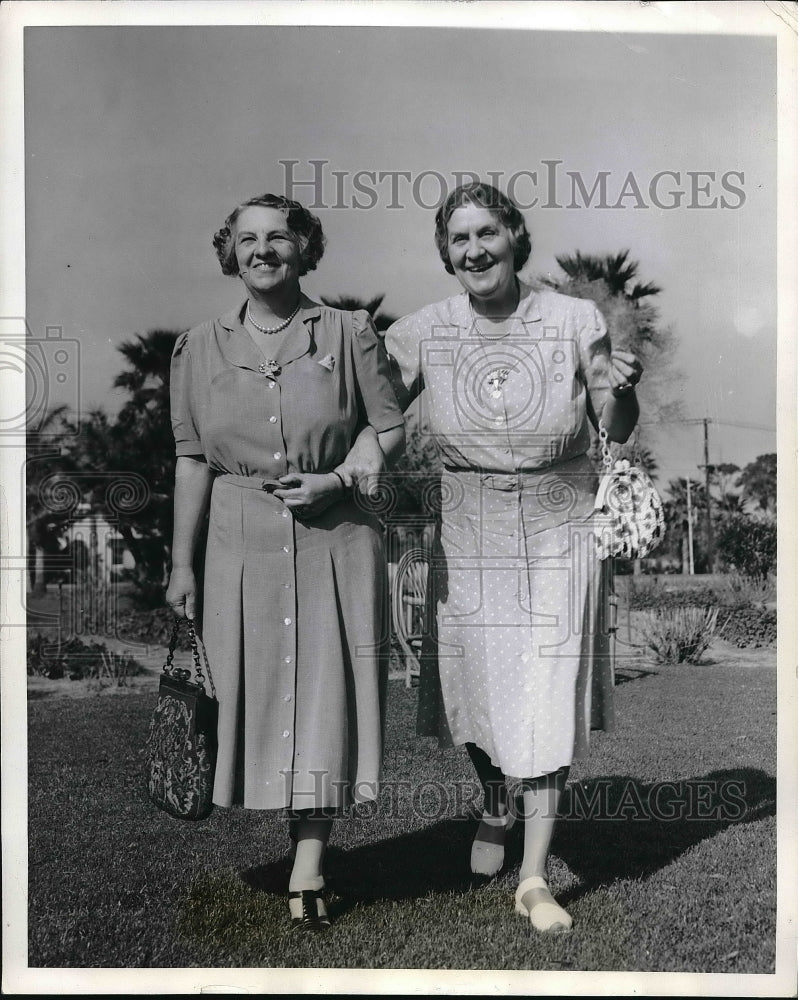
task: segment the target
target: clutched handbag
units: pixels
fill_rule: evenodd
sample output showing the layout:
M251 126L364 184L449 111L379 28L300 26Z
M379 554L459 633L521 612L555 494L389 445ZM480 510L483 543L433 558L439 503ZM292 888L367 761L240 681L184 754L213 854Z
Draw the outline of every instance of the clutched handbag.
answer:
M617 557L629 559L643 558L659 545L664 536L665 524L662 501L650 477L644 470L624 459L613 460L606 429L600 420L599 435L602 451L603 472L595 502L595 533L599 558Z
M202 820L211 813L217 748L218 703L212 677L203 645L202 652L211 694L206 693L206 679L201 666L197 635L193 620L176 618L169 644L169 650L160 680L157 703L151 721L146 746L146 770L148 793L152 802L173 817L189 820ZM181 622L187 622L193 657L195 678L191 679L191 670L172 666Z

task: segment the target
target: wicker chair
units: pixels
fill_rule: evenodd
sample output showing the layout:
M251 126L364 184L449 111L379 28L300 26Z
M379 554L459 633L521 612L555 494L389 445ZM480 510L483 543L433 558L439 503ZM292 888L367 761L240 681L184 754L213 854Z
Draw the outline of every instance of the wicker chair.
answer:
M418 676L420 671L420 655L422 639L427 630L427 586L429 567L429 557L424 549L417 547L408 550L400 559L394 577L391 597L393 630L401 648L405 665L405 682L407 687L411 687L413 676Z

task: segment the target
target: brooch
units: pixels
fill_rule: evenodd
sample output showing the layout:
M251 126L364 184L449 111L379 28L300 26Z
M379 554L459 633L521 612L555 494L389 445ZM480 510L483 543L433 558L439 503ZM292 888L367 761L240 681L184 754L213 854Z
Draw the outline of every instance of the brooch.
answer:
M487 384L491 387L491 396L496 399L500 398L502 392L501 388L509 376L511 369L506 367L493 370L486 377Z
M281 370L281 367L275 360L269 359L259 364L258 369L260 374L274 377L280 374Z
M331 354L327 353L323 358L319 359L318 364L324 367L331 372L334 370L335 364L335 357Z

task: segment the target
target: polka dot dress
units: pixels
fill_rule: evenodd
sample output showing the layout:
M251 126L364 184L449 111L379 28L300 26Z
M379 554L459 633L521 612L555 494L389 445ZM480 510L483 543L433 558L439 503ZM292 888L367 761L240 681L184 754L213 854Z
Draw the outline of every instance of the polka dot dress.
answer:
M590 725L606 728L610 722L612 682L607 629L599 614L605 573L597 557L591 522L597 481L586 452L589 445L586 396L600 412L608 386L606 375L610 347L603 321L593 303L523 287L515 326L506 337L490 341L475 325L464 294L402 319L388 331L385 342L406 396L421 393L422 412L444 459L440 523L433 556L430 596L434 627L423 648L418 731L438 735L444 744L477 743L508 776L530 777L556 770L587 750Z

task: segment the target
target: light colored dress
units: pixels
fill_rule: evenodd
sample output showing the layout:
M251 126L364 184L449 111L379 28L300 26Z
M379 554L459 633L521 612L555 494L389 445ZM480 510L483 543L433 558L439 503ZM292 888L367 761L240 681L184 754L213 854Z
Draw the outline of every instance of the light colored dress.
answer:
M440 529L433 552L431 591L437 612L433 634L422 649L418 732L438 736L443 744L477 743L508 776L532 777L559 769L587 751L590 726L609 727L613 681L606 621L600 613L604 573L596 556L591 524L597 479L587 453L589 446L588 406L600 412L607 394L610 344L604 322L594 303L523 285L513 327L505 337L491 338L478 329L465 292L395 322L386 335L386 346L393 363L397 393L405 405L420 394L420 423L434 436L443 464Z
M179 338L174 351L171 380L172 416L177 455L204 456L214 473L204 574L202 630L220 704L219 747L213 802L259 809L338 809L377 797L381 764L384 700L387 676L386 569L380 523L347 497L314 518L303 521L262 486L289 472L326 472L343 461L360 426L369 422L379 433L404 422L391 385L385 349L366 312L346 313L317 304L303 296L299 311L274 359L280 370L269 375L263 356L241 322L243 308L201 325Z

